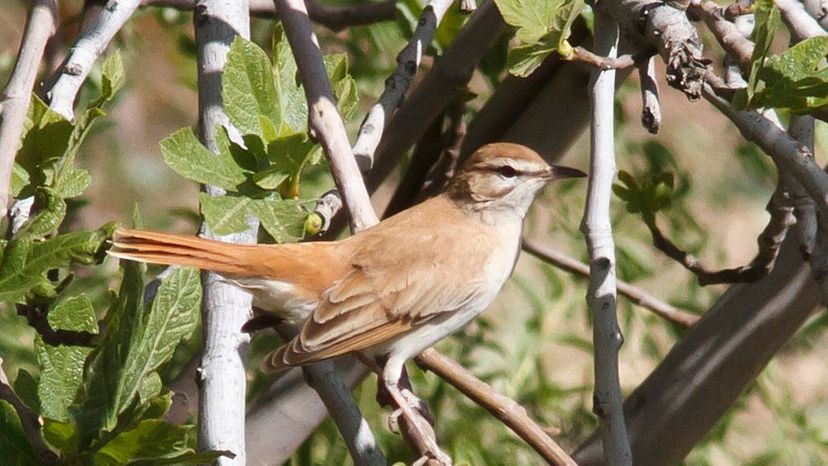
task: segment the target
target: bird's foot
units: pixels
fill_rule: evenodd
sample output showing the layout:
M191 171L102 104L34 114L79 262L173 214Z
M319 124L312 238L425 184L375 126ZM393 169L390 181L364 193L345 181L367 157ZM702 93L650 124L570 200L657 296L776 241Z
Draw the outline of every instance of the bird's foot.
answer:
M435 426L435 420L431 414L427 403L418 397L408 388L402 388L401 393L410 407L416 410L430 425Z

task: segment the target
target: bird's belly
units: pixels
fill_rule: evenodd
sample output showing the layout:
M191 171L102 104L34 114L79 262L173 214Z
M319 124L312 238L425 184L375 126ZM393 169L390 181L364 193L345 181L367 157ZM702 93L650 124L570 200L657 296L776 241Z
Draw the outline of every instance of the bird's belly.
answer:
M253 298L253 306L278 318L294 324L302 324L318 305L318 300L314 299L312 295L305 293L298 287L290 283L276 280L260 278L248 278L225 278L225 280L250 293Z

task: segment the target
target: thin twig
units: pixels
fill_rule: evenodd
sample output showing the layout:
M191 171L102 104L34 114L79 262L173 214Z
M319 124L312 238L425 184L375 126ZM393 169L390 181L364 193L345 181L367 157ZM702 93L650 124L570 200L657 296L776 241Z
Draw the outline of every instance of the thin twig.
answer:
M217 463L221 465L245 465L246 451L244 431L245 414L246 371L244 360L249 345L250 337L239 330L252 313L250 295L225 281L215 273L205 271L202 275L204 347L200 367L195 371L199 387L198 440L200 450L229 450L236 454L235 458L218 458ZM198 0L193 18L197 48L198 111L199 117L198 131L200 142L213 152L218 152L215 134L218 125L229 126L222 99L221 80L216 78L222 75L231 43L238 36L249 38L249 10L246 0L235 2L219 0ZM258 224L257 219L249 219L248 227L244 232L220 237L222 241L238 243L255 243ZM206 223L201 224L199 236L215 239L220 238L211 233ZM211 197L225 194L223 189L205 185L204 190Z
M0 97L0 220L6 216L9 202L11 198L10 185L15 156L19 147L27 112L38 70L48 39L55 33L57 18L57 0L38 0L33 2L27 21L14 69Z
M675 324L687 328L698 322L699 316L686 312L659 299L641 288L626 282L619 280L617 284L618 292L628 298L633 302L651 311L657 315ZM523 250L563 270L589 278L589 266L580 261L537 241L523 238Z
M52 451L48 447L41 436L41 426L37 414L30 409L18 396L14 391L10 384L6 374L2 367L3 359L0 357L0 398L10 404L14 409L19 417L24 434L37 456L41 463L48 465L58 464L58 456Z
M661 124L662 115L655 69L655 57L651 57L645 62L641 62L637 64L640 84L642 103L641 121L643 126L652 134L657 134Z
M700 285L704 286L713 284L734 283L748 282L753 283L767 276L773 268L782 242L786 236L788 228L795 223L793 208L786 204L784 190L779 186L768 203L766 208L771 217L765 228L757 238L758 248L757 254L750 264L733 268L717 270L710 270L697 258L692 254L683 250L663 234L653 218L645 218L645 223L651 233L655 247L693 273L697 278Z
M365 25L394 20L396 13L396 6L397 0L383 0L385 1L360 3L349 5L336 5L322 4L312 1L306 1L309 15L312 21L323 25L335 32L354 26ZM250 15L257 17L272 18L277 16L277 11L272 0L250 0ZM142 0L141 4L143 8L149 6L174 8L180 10L192 11L196 0Z
M615 251L609 210L613 180L616 172L614 145L614 116L615 70L593 70L590 83L591 121L590 173L587 200L581 229L585 236L590 259L590 277L587 298L587 302L593 317L593 330L595 373L595 383L593 399L593 411L598 417L601 429L605 460L612 466L632 466L632 457L623 413L618 364L618 353L623 341L616 314L616 286ZM619 33L618 22L599 9L595 14L595 50L601 56L614 57L616 53Z
M471 373L456 362L432 349L428 349L415 358L415 362L423 369L432 372L448 382L469 398L486 409L525 441L551 465L566 466L577 466L571 457L527 414L525 409L513 400L495 391L490 385L475 378Z
M83 32L73 46L61 67L54 83L47 93L50 106L53 110L70 120L74 119L73 107L77 94L95 62L103 53L110 42L115 35L131 17L140 4L140 0L110 0L90 28Z
M377 102L369 111L360 128L358 136L353 148L354 155L363 171L368 171L373 165L374 154L382 136L385 128L393 113L400 104L405 94L418 70L423 54L431 44L434 33L454 0L430 0L425 7L409 42L397 56L397 66L394 72L386 81L384 91Z
M589 65L601 70L623 70L637 65L637 64L649 59L655 51L639 52L635 54L627 54L616 57L605 57L594 53L581 46L577 46L573 48L571 55L566 56L562 56L562 59L575 62L581 62Z

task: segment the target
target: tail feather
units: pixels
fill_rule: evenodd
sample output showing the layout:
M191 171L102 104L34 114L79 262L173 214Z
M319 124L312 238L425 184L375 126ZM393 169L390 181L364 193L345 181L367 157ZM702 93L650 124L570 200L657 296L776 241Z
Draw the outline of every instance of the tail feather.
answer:
M189 266L207 270L241 276L251 276L259 272L249 267L249 246L239 245L204 239L196 237L126 229L117 229L113 237L113 247L108 253L115 257L149 263L169 265Z
M300 285L302 289L316 296L320 295L345 274L350 267L345 255L335 242L299 243L275 245L243 245L210 240L196 237L139 230L117 229L113 237L113 245L108 254L119 258L156 264L188 266L216 272L235 278L260 277Z

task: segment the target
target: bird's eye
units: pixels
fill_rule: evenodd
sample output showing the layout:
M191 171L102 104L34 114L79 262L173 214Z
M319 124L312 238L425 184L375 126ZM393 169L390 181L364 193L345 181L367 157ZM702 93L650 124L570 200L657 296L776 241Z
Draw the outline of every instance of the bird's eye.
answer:
M496 171L498 174L506 178L512 178L518 175L517 171L512 167L507 165L496 168Z

